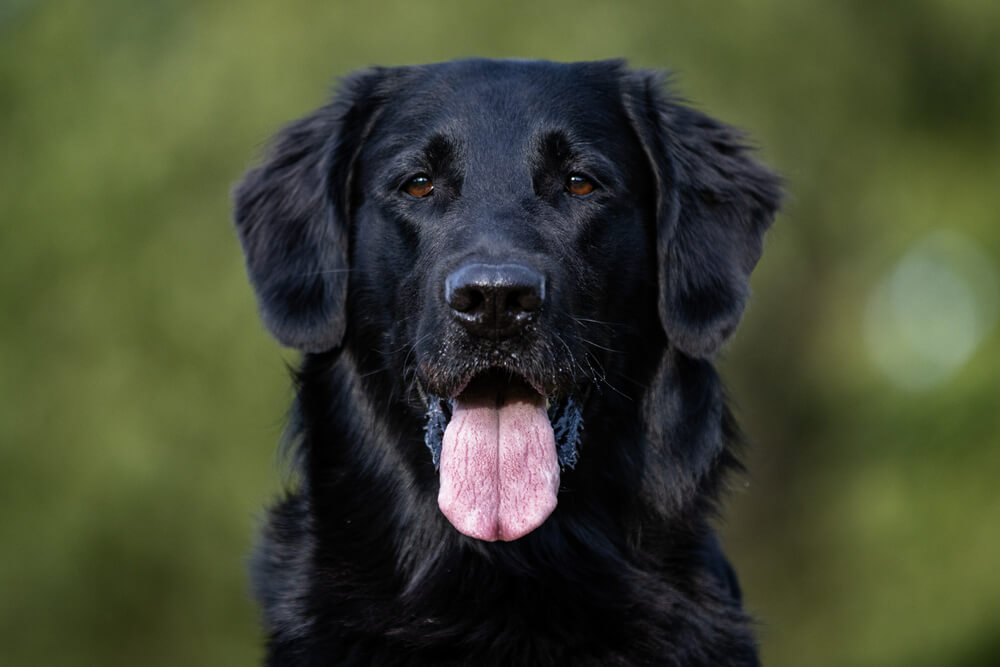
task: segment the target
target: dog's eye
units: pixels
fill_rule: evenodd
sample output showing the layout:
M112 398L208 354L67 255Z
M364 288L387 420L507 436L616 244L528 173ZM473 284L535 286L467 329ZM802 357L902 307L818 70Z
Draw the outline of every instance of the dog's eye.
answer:
M584 196L588 195L594 191L596 187L595 183L591 179L581 174L575 173L568 176L566 182L566 190L571 194L577 196Z
M431 194L434 188L433 184L429 177L425 174L419 174L409 179L403 186L403 190L408 194L414 197L422 198Z

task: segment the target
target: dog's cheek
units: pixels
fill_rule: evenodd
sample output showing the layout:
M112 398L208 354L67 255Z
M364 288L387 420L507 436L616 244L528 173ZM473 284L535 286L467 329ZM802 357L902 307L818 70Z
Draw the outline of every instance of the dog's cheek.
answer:
M599 218L589 225L587 231L578 241L577 247L583 260L580 270L582 292L590 301L583 305L592 311L592 316L607 322L638 324L638 319L644 318L656 308L656 284L650 277L656 275L654 250L651 235L643 224L642 211L626 206L617 206L603 211Z
M383 349L393 346L400 325L405 323L406 315L402 312L407 300L406 286L410 283L407 275L414 265L416 249L411 240L397 233L379 212L368 206L362 206L358 212L352 246L351 272L349 286L352 309L352 324L361 345Z
M651 224L647 224L640 208L626 202L618 207L605 209L588 238L582 238L578 247L583 260L580 272L579 307L573 314L588 357L607 382L621 391L629 391L621 378L636 382L648 376L658 352L666 342L659 323L657 306L658 290L655 251Z

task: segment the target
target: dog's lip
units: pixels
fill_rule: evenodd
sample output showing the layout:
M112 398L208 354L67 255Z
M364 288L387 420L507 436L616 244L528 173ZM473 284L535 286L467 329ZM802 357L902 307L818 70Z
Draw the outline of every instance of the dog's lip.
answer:
M499 366L492 366L477 370L464 376L458 384L456 389L449 398L453 400L468 390L472 384L489 383L500 386L518 383L528 386L548 401L549 396L540 383L529 376L510 368Z

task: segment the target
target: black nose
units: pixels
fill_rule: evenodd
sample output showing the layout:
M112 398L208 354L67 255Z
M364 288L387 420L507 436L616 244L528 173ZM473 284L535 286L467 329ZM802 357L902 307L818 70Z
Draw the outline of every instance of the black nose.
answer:
M525 325L533 319L544 303L545 297L545 278L539 272L519 264L494 264L472 263L462 266L447 277L445 283L445 299L455 318L474 336L499 340L520 334Z

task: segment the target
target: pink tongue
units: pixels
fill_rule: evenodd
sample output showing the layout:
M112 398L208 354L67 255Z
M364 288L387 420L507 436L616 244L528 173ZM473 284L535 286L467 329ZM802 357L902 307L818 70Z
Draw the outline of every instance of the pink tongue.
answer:
M532 390L510 387L506 389L506 401L498 407L495 391L469 391L454 400L452 417L444 433L440 458L440 486L438 504L445 516L461 533L484 541L515 540L540 526L556 507L559 482L559 468L553 432L544 405L544 399Z

